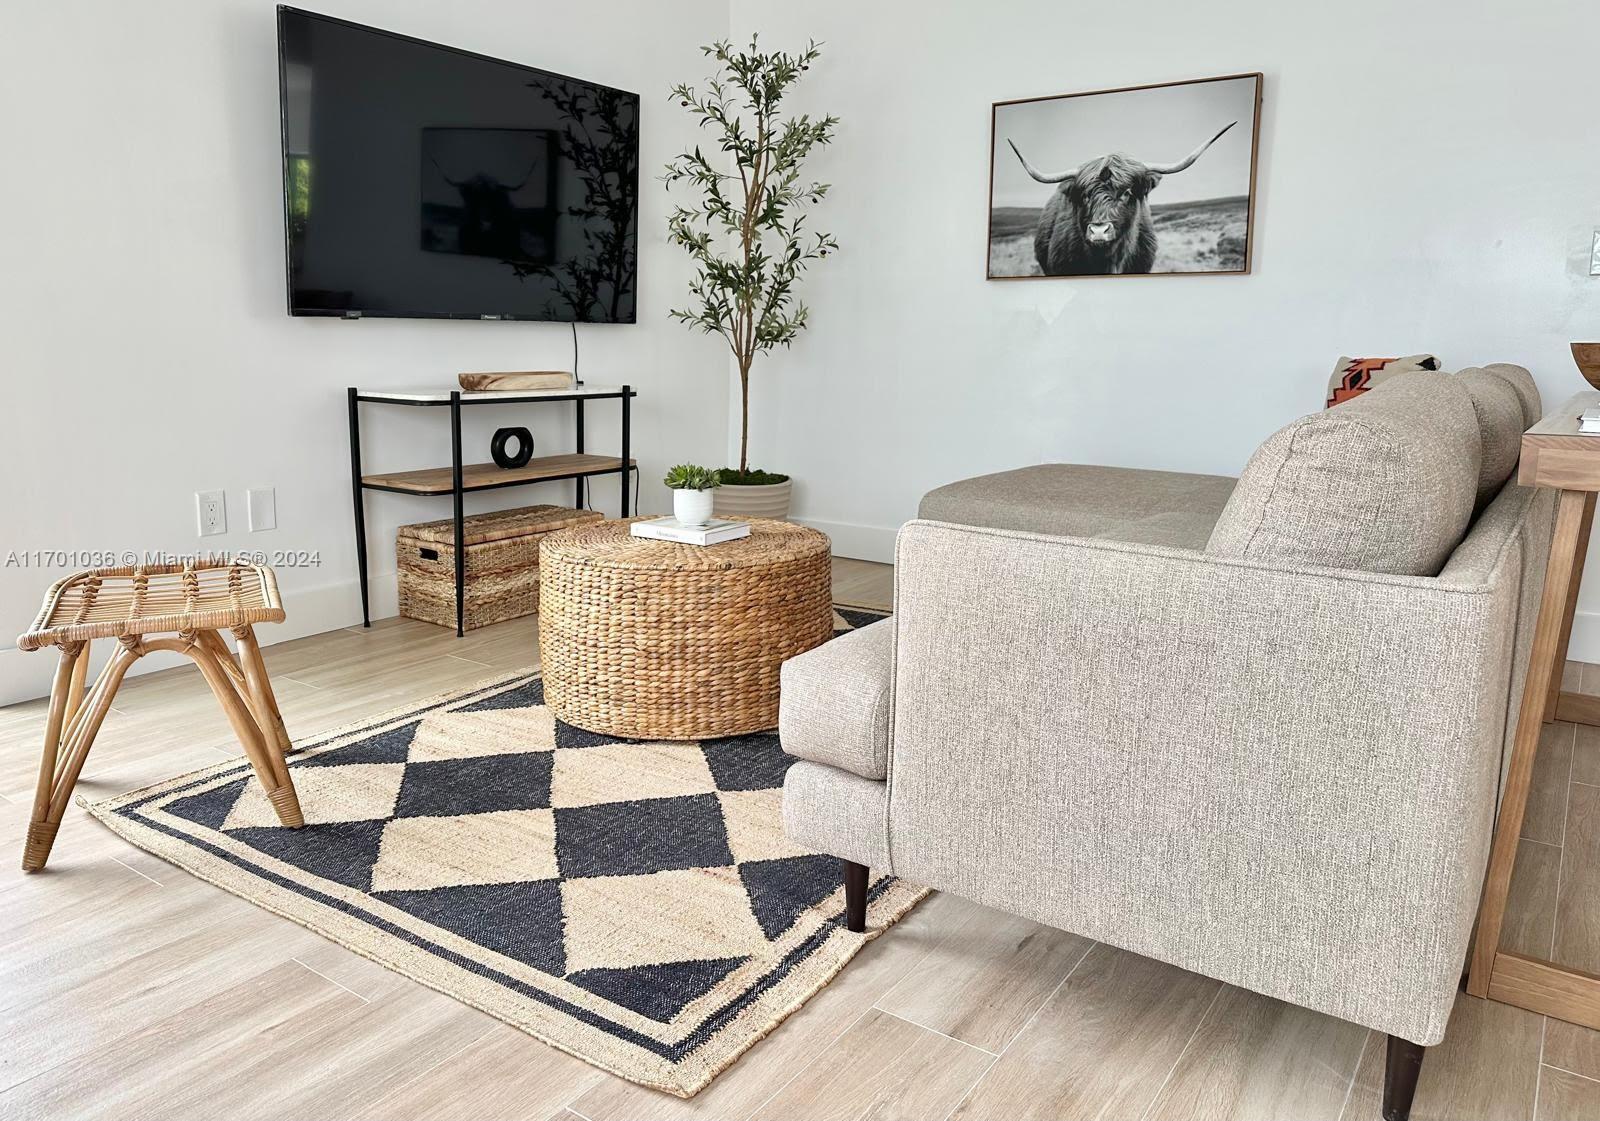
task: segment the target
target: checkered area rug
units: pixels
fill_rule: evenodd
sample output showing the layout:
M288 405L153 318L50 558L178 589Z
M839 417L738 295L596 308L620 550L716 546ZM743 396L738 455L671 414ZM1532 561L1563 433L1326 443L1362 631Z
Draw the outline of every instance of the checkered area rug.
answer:
M774 733L698 742L628 742L566 726L545 707L538 675L522 673L387 714L305 746L290 762L307 826L283 829L244 760L223 764L89 807L91 814L137 846L624 1078L689 1097L814 994L870 939L913 907L925 890L885 876L870 886L867 935L845 930L841 862L791 845L780 824L781 787L788 764ZM835 629L864 625L883 616L840 607Z

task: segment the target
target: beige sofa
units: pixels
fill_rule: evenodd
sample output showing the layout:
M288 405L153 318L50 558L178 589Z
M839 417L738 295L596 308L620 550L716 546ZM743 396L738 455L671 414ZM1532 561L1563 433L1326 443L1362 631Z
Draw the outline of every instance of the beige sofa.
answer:
M1461 975L1484 869L1504 752L1514 723L1550 534L1551 497L1511 483L1521 431L1540 417L1538 393L1525 369L1502 365L1454 374L1412 373L1277 432L1252 456L1240 479L1051 464L960 482L931 492L898 537L894 615L784 664L780 733L795 762L783 790L785 826L795 841L846 860L850 923L862 923L866 865L1390 1034L1385 1116L1405 1117L1424 1047L1443 1037Z

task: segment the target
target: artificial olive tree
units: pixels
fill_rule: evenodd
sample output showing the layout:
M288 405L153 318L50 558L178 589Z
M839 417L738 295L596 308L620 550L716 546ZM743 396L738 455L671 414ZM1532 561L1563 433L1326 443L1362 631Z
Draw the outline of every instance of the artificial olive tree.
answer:
M702 92L685 83L673 87L672 95L712 136L709 154L700 145L670 161L662 178L669 185L685 184L699 196L695 206L676 205L668 220L669 239L687 250L696 264L689 308L671 311L672 317L726 339L737 363L741 386L740 474L748 472L749 375L755 357L781 344L787 347L807 324L808 308L796 297L793 286L811 262L839 248L832 235L805 229L806 206L822 201L830 185L801 178L801 164L814 147L830 144L839 119L831 115L814 120L806 114L779 120L782 98L821 54L815 41L799 54L760 51L754 35L747 50L738 51L726 40L701 48L718 65Z

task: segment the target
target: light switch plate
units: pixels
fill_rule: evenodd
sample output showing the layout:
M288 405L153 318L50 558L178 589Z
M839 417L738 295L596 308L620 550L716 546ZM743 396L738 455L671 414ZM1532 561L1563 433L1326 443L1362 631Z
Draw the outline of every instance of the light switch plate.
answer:
M1590 276L1600 276L1600 230L1596 230L1594 234L1594 240L1592 250L1590 272Z
M225 492L221 490L196 492L197 524L199 536L219 535L226 532Z
M276 529L275 489L268 487L247 490L247 505L248 527L251 532L256 532Z

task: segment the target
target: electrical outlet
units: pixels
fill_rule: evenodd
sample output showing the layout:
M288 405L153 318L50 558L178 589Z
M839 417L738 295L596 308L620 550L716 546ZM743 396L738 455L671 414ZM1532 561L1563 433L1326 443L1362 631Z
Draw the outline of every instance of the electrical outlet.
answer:
M1600 229L1597 229L1594 233L1590 270L1590 276L1600 276Z
M225 492L221 490L195 492L199 536L219 535L226 532Z
M276 529L275 489L268 487L247 490L247 507L248 527L251 533Z

